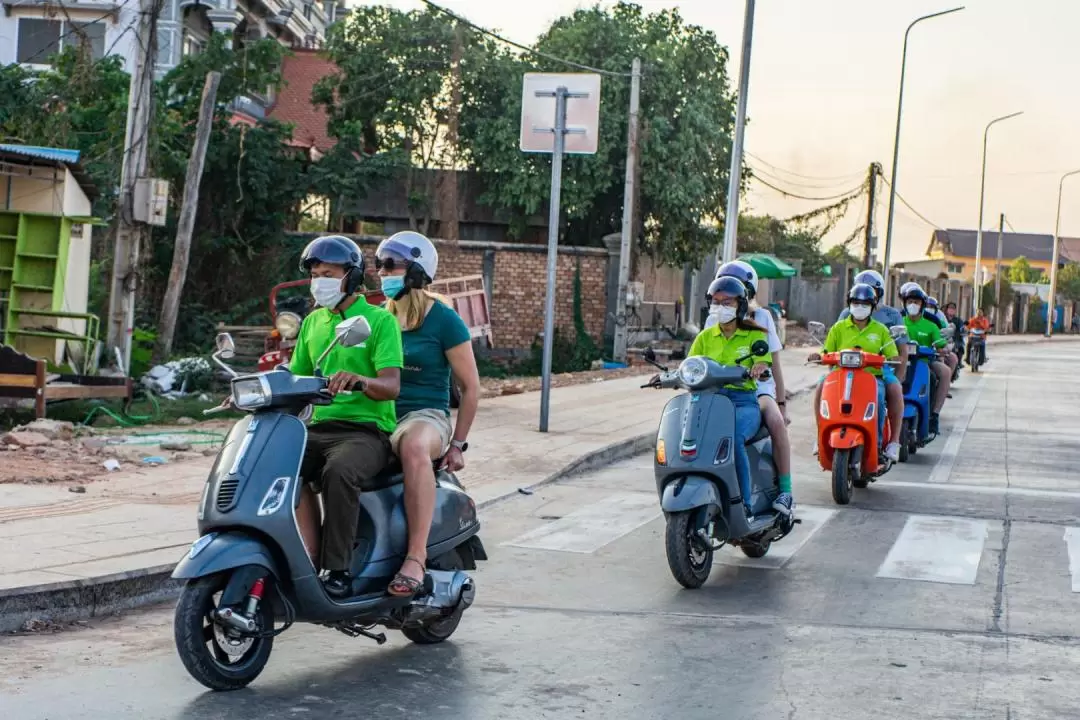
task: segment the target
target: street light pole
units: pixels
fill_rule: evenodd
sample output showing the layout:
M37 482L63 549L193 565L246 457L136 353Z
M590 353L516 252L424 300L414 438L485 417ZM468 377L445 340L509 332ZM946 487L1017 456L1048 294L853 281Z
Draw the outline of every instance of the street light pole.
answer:
M889 295L891 284L889 269L890 264L896 194L898 159L902 113L907 50L909 33L916 24L922 21L964 10L964 6L947 10L919 17L910 24L905 32L904 38L900 79L896 125L891 173L890 192L887 221L886 237L883 260L883 275L886 283L884 296L886 303L891 296Z
M976 255L973 279L973 312L977 313L981 304L981 290L980 277L983 235L983 216L984 208L988 134L990 129L994 124L1022 115L1024 111L1020 111L993 119L987 125L984 131L984 139L982 157L982 164L977 232Z
M1053 246L1051 271L1047 313L1047 325L1045 337L1049 338L1052 336L1054 311L1056 304L1057 269L1059 257L1061 210L1064 179L1080 173L1079 169L1064 174L1059 181L1059 190Z
M746 0L741 56L740 74L734 134L731 152L731 159L723 244L717 258L717 268L721 264L735 259L738 222L739 192L740 191L744 133L746 121L755 0Z

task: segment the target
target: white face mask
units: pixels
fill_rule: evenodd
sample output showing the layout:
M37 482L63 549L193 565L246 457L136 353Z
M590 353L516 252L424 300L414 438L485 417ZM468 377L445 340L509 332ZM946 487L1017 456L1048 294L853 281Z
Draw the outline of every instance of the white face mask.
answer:
M735 319L737 312L736 308L719 305L711 305L709 314L717 318L720 324L726 324Z
M910 316L916 316L920 314L922 310L921 304L916 303L908 303L906 306L907 314Z
M311 280L311 293L317 305L333 310L342 300L346 294L341 290L342 278L318 277Z
M860 321L867 319L871 313L871 309L869 306L853 304L849 306L849 310L852 317Z

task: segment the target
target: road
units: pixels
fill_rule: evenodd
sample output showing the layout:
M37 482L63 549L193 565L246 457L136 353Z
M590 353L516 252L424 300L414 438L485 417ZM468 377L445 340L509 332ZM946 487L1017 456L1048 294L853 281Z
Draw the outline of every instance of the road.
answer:
M156 608L57 634L0 639L0 703L5 718L62 720L91 719L466 718L473 720L560 718L649 718L767 720L957 719L1016 720L1076 717L1075 678L1080 662L1080 488L1074 470L1080 454L1079 383L1075 373L1080 347L1044 346L997 348L983 376L964 375L943 415L944 436L841 508L831 502L827 481L812 455L809 399L797 401L792 432L797 454L795 488L805 523L758 562L724 550L706 586L694 592L679 588L667 569L649 458L641 458L497 504L485 511L483 536L493 559L478 572L478 598L451 642L433 647L412 646L395 632L383 648L320 628L298 627L280 638L267 670L250 689L230 694L207 693L186 675L172 648L170 608Z

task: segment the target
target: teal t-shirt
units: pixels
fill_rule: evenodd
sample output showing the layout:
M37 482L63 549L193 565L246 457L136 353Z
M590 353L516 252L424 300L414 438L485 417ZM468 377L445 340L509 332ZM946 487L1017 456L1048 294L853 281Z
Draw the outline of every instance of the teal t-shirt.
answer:
M399 397L396 402L396 412L399 419L410 412L425 409L440 410L450 415L450 384L451 368L446 356L446 351L472 339L468 328L455 310L436 299L420 326L416 330L402 332L402 343L404 359Z

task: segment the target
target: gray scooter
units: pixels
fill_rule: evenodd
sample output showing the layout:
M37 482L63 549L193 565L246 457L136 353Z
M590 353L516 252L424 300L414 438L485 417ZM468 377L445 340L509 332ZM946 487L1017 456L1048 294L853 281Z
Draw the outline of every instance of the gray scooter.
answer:
M406 555L407 533L400 468L389 467L360 498L360 516L354 551L352 596L339 600L327 596L299 531L296 514L302 480L299 475L307 439L306 421L312 405L329 405L328 381L318 368L334 346L359 346L371 335L367 320L357 317L339 323L333 345L318 359L314 377L295 376L283 365L271 371L240 376L222 361L235 355L233 340L226 334L219 335L214 360L231 374L232 405L251 414L238 421L229 433L206 482L197 514L200 534L171 576L185 582L175 613L174 632L178 654L191 676L213 690L232 690L246 686L258 676L269 659L275 637L297 621L325 625L353 637L362 635L384 644L385 634L370 632L377 625L400 630L411 641L425 645L449 639L475 596L475 582L468 572L488 557L478 536L476 505L452 474L438 472L435 513L428 544L428 568L423 589L410 599L388 595L385 589Z
M656 485L666 520L666 553L671 573L682 586L693 589L705 583L711 570L714 552L727 544L738 546L747 557L762 558L774 542L785 537L800 520L777 512L771 507L779 492L778 477L772 455L772 443L765 425L746 445L752 472L749 516L746 511L735 467L734 450L735 406L720 390L724 385L743 382L749 377L749 370L739 365L723 366L706 357L689 357L673 372L655 362L648 350L645 357L663 371L642 388L685 388L689 392L676 396L666 404L659 426L654 461ZM758 340L750 348L752 356L768 355L768 344Z

